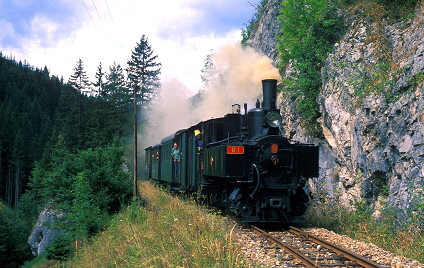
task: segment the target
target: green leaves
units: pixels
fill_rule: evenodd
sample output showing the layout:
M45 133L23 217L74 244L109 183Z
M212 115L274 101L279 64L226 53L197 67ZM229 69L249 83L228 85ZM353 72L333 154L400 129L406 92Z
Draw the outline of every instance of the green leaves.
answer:
M342 20L337 15L336 5L332 1L322 0L282 0L281 14L279 17L281 24L280 26L281 30L277 38L277 48L280 52L280 69L285 70L290 63L295 71L291 76L290 80L286 80L284 90L296 95L297 111L300 115L302 124L310 134L319 135L320 131L319 126L316 120L319 116L318 104L316 102L316 97L321 86L321 69L329 52L331 52L334 42L336 42L342 29L340 21Z
M161 86L159 76L161 72L161 63L157 62L157 55L153 55L153 50L148 41L148 38L143 34L139 43L137 43L131 55L131 59L127 61L128 66L127 70L129 83L131 89L136 91L138 102L142 107L145 107L156 97L157 89Z
M124 204L130 200L132 187L131 179L128 173L124 172L123 148L116 145L111 145L104 148L90 149L82 151L76 154L66 154L61 147L57 147L51 159L53 165L45 166L38 164L34 171L32 181L32 185L38 185L37 189L33 189L41 198L42 203L50 202L61 211L67 213L63 220L73 223L61 226L73 234L78 239L82 239L95 233L103 228L112 213L117 212Z

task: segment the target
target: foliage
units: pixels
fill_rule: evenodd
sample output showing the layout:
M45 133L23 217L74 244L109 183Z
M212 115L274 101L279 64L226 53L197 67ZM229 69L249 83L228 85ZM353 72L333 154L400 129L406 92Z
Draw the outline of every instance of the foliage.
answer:
M322 0L283 0L282 5L280 19L280 28L282 29L277 38L277 44L280 55L280 68L285 69L291 66L295 71L284 82L285 85L284 90L297 96L296 100L297 110L301 118L302 125L312 134L318 135L321 131L316 121L320 115L316 98L321 86L321 71L328 53L332 51L332 46L339 38L342 31L342 26L341 19L338 15L336 3L332 1Z
M213 52L211 49L211 53L207 55L204 61L204 66L201 71L201 79L204 85L204 88L208 88L208 84L213 80L215 73L215 67L213 61Z
M97 70L95 76L96 80L94 84L93 82L93 86L97 88L97 94L100 95L105 95L104 92L104 88L105 84L103 80L103 78L105 74L103 71L103 67L100 61L99 67L98 65Z
M128 66L127 69L129 84L129 86L132 90L137 92L137 98L138 102L137 104L144 108L156 97L157 91L160 86L159 76L161 72L161 63L157 63L157 55L153 55L153 50L148 41L148 38L143 34L139 43L137 43L131 55L131 59L127 61Z
M74 241L73 240L72 236L68 235L63 235L65 236L59 236L54 239L50 247L46 249L46 258L50 260L58 260L63 261L67 260L73 256L75 250L73 246L72 246Z
M59 134L63 140L64 144L72 153L89 148L101 147L111 143L114 137L122 137L128 130L128 125L124 125L129 122L125 119L127 115L122 113L114 104L101 97L89 97L72 88L68 87L62 92L56 126L60 130Z
M76 154L70 154L59 144L51 152L49 163L37 163L30 183L33 193L41 204L51 202L59 211L66 212L63 222L72 222L72 224L65 224L58 228L69 232L77 239L84 239L103 229L111 214L120 210L121 206L127 202L131 194L131 178L123 169L124 162L123 157L123 149L115 144L102 148L84 150Z
M105 101L111 102L120 112L124 113L128 111L132 96L129 91L126 84L126 79L121 65L114 62L109 68L109 73L106 74L106 81L104 89L104 94L101 96L107 100Z
M56 206L64 209L69 207L69 219L77 223L75 228L69 231L76 237L88 236L100 230L109 220L110 214L115 213L128 198L131 192L131 183L123 169L122 149L110 145L114 139L121 139L132 128L128 117L132 111L131 97L122 68L118 65L112 66L107 81L103 82L104 74L101 63L97 69L95 85L101 93L95 97L82 94L87 93L92 94L92 89L80 58L77 63L74 72L67 85L56 77L50 77L47 67L40 69L33 68L26 62L18 62L4 58L0 51L0 124L2 128L0 132L0 198L10 205L15 209L8 209L6 220L0 229L0 259L3 252L7 253L7 261L1 265L13 262L16 255L24 262L26 254L30 254L26 240L40 211L40 207L53 200L64 202ZM32 171L30 188L27 183ZM157 86L158 80L148 80ZM20 224L11 224L12 220ZM58 186L56 194L54 187Z
M103 89L103 94L101 94L101 98L112 105L115 109L118 117L121 123L122 129L122 135L125 136L130 132L132 126L131 121L132 123L133 110L131 109L133 102L131 99L132 97L131 93L126 84L126 78L123 70L120 64L116 64L115 62L109 67L109 71L106 75L106 81Z
M90 83L87 75L85 69L84 71L84 66L83 62L80 58L75 65L74 69L74 73L69 79L68 84L69 84L80 92L84 92L88 94L92 93L91 83Z
M56 110L59 104L60 95L65 86L58 78L50 75L46 67L42 69L34 69L26 63L18 62L3 57L0 51L0 173L0 199L4 200L9 206L14 206L18 203L19 197L23 191L35 161L41 158L42 152L54 129Z
M265 7L268 1L269 0L260 0L259 4L254 5L255 11L255 12L253 16L249 21L247 25L246 23L244 30L243 28L241 33L242 37L241 44L243 45L247 45L247 41L249 40L251 34L254 30L256 25L256 27L257 27L259 20L262 16L265 11Z
M147 203L146 207L139 207L135 203L114 218L109 228L94 238L91 242L80 249L73 259L65 263L69 267L172 267L236 267L245 266L241 255L241 250L232 239L232 226L228 226L225 218L208 213L203 209L198 207L192 200L184 201L147 183L140 183L140 189Z
M30 248L27 242L28 234L32 227L33 222L28 220L30 215L24 215L25 211L20 209L12 210L2 203L0 201L0 262L3 267L18 267L23 261L28 260L32 257Z

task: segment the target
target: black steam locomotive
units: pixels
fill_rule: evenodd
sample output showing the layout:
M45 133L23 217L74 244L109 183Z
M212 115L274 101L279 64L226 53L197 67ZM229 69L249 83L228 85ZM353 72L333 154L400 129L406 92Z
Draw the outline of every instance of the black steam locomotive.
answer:
M162 139L160 143L145 149L146 157L146 175L150 178L168 186L174 191L183 192L196 192L207 199L210 203L226 211L236 215L246 222L286 222L291 223L300 221L306 209L306 204L309 199L304 190L307 178L318 176L319 165L318 147L313 145L294 142L282 136L280 129L282 119L276 104L277 81L272 79L262 80L264 100L261 107L258 99L256 107L246 112L248 105L244 104L245 113L241 114L239 105L233 105L233 112L222 117L200 122L186 129L180 130L173 134ZM171 153L176 143L179 147L177 164Z

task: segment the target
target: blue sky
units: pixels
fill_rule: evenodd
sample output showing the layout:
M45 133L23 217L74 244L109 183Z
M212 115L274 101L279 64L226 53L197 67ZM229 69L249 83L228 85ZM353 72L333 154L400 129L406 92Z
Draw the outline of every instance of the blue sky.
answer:
M192 93L200 89L200 73L205 57L212 50L216 51L220 46L229 43L239 42L241 38L240 31L250 19L255 11L252 4L256 4L259 0L155 0L148 1L134 0L4 0L0 2L0 49L5 56L13 56L17 60L26 60L35 67L48 67L52 75L62 76L67 80L79 58L83 61L88 75L93 82L97 66L101 62L106 70L114 61L124 66L136 44L144 33L148 38L149 42L162 65L162 79L170 78L180 80Z

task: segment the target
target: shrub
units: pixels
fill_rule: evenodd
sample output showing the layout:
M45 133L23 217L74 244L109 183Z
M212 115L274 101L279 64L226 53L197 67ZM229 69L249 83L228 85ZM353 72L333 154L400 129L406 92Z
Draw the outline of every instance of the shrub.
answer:
M73 246L73 241L72 237L68 235L63 235L65 236L60 236L54 239L52 243L49 248L46 249L46 258L50 260L58 260L63 261L68 259L71 258L75 250Z
M281 31L277 38L277 48L280 53L280 69L284 71L290 63L295 71L290 78L285 79L283 90L296 95L297 112L299 113L301 119L301 123L309 133L319 135L321 131L316 119L320 116L316 98L321 86L321 70L327 56L331 51L334 43L340 38L343 29L341 19L338 15L336 3L332 1L322 0L282 0L281 16L279 16Z
M36 164L31 183L32 190L42 204L49 202L59 210L67 214L55 228L67 231L77 240L82 240L102 230L108 223L110 215L117 212L130 201L132 186L130 175L124 171L123 148L116 145L111 145L104 148L88 149L75 154L70 154L58 147L51 157L51 164L47 165Z

